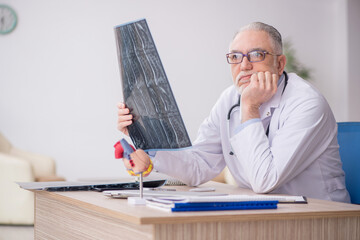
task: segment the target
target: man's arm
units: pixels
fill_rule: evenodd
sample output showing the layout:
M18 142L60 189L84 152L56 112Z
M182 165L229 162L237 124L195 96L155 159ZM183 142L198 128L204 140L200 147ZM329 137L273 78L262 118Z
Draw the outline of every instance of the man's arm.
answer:
M191 186L195 186L208 181L219 175L226 165L224 159L222 148L220 128L221 120L225 117L219 109L228 109L228 97L226 93L223 93L214 106L209 115L201 125L199 129L197 137L192 148L180 151L159 151L153 159L154 168L161 172L176 178Z
M234 136L231 140L231 144L238 159L238 163L244 168L248 179L254 191L260 193L265 193L271 191L285 183L290 181L307 168L324 152L336 135L336 124L331 111L325 99L320 96L315 96L311 98L297 98L295 95L291 100L287 101L285 105L279 107L274 113L271 122L275 121L275 126L278 125L279 129L272 133L271 145L269 140L265 133L262 122L257 122L249 125Z
M172 151L158 151L155 156L152 158L155 170L181 180L188 185L195 186L212 179L220 173L225 166L222 153L219 129L218 122L219 124L218 115L215 113L216 105L210 115L201 125L197 139L192 148L188 150ZM135 172L141 172L146 171L150 163L150 158L143 150L139 149L130 155L135 165L133 167L127 159L122 159L126 168ZM118 106L118 129L124 133L127 133L127 128L132 122L132 117L123 103L119 103Z

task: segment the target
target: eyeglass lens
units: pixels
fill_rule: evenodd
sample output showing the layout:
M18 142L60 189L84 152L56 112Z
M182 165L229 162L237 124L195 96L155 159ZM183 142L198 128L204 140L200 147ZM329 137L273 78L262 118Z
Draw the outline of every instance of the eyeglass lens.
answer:
M256 62L263 61L265 58L265 52L257 51L253 51L246 54L238 53L231 53L227 54L227 58L229 63L240 63L243 61L243 57L247 57L247 58L249 62Z

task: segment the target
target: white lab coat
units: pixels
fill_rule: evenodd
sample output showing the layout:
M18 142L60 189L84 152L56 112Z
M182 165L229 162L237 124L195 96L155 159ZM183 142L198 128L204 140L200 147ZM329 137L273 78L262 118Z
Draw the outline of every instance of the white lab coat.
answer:
M228 123L227 116L229 109L238 102L239 94L233 85L224 91L213 108L209 116L200 127L197 138L192 148L181 151L159 151L154 158L154 168L161 172L177 178L190 185L194 186L209 181L220 173L227 164L229 169L239 187L251 189L258 193L279 193L295 195L302 195L313 198L346 202L350 201L348 193L345 187L345 180L338 149L337 136L337 126L332 112L326 100L315 88L295 74L289 74L288 83L284 92L282 93L285 81L281 82L275 95L260 107L261 121L252 123L236 133L235 129L240 125L240 107L235 108ZM269 136L265 133L270 121ZM229 154L232 150L233 155Z

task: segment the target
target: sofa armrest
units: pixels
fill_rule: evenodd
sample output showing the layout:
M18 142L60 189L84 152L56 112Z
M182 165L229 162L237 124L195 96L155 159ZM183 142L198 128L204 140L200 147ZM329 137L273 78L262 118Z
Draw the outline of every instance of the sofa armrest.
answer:
M48 156L40 154L30 152L26 151L16 148L13 147L10 152L11 155L25 160L29 162L31 164L35 178L40 178L46 176L54 176L56 173L56 164L54 159Z
M0 187L1 191L0 204L0 224L33 224L34 218L34 197L32 192L20 188L15 182L30 182L34 181L34 177L31 165L29 162L7 154L0 153Z

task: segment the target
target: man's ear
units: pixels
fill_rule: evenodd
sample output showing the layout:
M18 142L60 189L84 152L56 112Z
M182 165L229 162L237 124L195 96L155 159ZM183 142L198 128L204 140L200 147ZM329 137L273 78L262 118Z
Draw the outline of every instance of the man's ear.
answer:
M278 72L279 76L282 75L286 64L286 57L285 55L282 55L278 56Z

